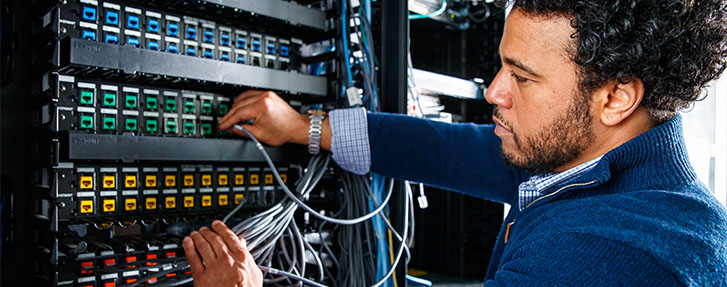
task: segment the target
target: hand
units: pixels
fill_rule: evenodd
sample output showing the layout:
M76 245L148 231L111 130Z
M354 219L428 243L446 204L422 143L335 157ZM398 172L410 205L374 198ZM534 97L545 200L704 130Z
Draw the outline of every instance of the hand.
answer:
M206 227L202 227L199 232L195 231L183 239L183 246L190 265L195 287L258 287L263 285L263 274L248 251L245 240L236 236L227 226L219 220L215 220L212 224L213 231Z
M304 144L308 144L308 132L309 122L308 117L297 112L275 93L270 91L248 90L237 97L231 109L219 122L219 129L226 130L244 136L244 133L231 127L234 125L247 120L253 120L253 125L246 124L240 125L249 131L262 142L270 145L277 146L288 142L293 143Z

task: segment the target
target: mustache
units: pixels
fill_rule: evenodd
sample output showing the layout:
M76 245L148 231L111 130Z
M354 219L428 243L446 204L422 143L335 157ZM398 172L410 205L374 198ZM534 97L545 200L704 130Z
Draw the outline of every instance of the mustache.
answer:
M498 119L505 127L506 128L512 131L512 127L510 123L505 119L504 118L500 112L500 111L497 106L495 108L494 106L493 113L494 117Z

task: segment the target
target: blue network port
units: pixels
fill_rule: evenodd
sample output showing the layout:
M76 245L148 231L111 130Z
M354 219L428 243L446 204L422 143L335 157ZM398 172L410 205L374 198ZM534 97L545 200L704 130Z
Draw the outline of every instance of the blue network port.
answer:
M281 43L279 50L280 50L280 55L282 56L286 56L286 58L289 54L289 47L286 45L282 45Z
M246 45L246 38L243 36L238 36L236 44L238 49L245 49Z
M245 61L245 57L243 55L239 55L237 56L237 60L236 62L240 64L244 64L246 63Z
M96 22L96 7L84 6L82 8L82 19L88 21L92 22Z
M95 41L96 39L96 32L92 30L82 30L82 35L80 36L84 39L91 40Z
M106 11L105 19L105 23L109 25L116 26L118 26L118 17L119 15L117 11L109 10Z
M186 29L186 39L193 40L197 39L196 38L196 28L192 26L188 26Z
M211 30L205 29L204 34L204 42L210 43L214 43L214 32Z
M118 44L118 36L115 34L106 34L104 40L107 43Z
M220 59L222 61L230 62L228 61L230 61L230 57L228 52L221 52Z
M147 44L147 48L150 50L153 50L158 51L159 49L159 43L156 41L149 40Z
M186 55L191 56L196 56L196 49L192 47L188 47L186 50Z
M253 39L252 42L252 50L256 52L260 52L261 47L260 40L258 39Z
M147 30L148 32L159 33L159 20L151 18L148 19Z
M268 42L267 45L267 54L275 54L275 43Z
M204 57L209 59L213 59L213 52L210 50L205 50L203 53L203 55Z
M126 43L134 45L138 47L140 43L138 38L129 36L128 35Z
M178 52L178 48L176 44L169 44L167 48L167 52L177 54Z
M128 15L127 18L127 23L126 28L130 29L134 29L138 30L139 28L139 17L136 15Z
M170 36L175 36L175 38L178 34L178 23L168 22L167 29L167 34Z
M229 33L225 32L222 32L220 36L220 39L221 45L225 46L229 46L230 44L230 37Z

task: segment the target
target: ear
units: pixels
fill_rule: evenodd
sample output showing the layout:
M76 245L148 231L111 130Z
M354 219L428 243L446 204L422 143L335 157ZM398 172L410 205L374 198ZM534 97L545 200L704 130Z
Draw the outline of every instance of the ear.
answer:
M633 78L627 81L614 80L606 84L600 88L593 94L595 103L597 103L597 112L600 112L600 119L603 124L607 126L615 126L619 124L629 117L639 106L644 96L644 85L640 78Z

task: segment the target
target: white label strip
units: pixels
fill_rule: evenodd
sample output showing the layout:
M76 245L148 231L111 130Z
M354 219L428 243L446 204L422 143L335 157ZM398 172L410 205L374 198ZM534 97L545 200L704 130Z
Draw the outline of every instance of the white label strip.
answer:
M138 168L134 167L123 167L122 170L122 172L138 172Z
M169 91L165 91L162 93L166 96L170 96L177 97L178 95L178 93L177 92Z
M143 168L143 171L146 172L157 172L158 170L158 168L154 167L147 167Z
M76 195L78 197L94 197L95 195L95 193L93 192L77 192Z
M58 78L59 81L64 82L68 82L72 83L75 82L75 78L73 76L63 75L59 75Z
M169 21L180 22L180 18L176 16L168 15L166 15L165 18Z
M118 91L118 86L111 85L107 85L103 84L101 86L101 90L105 90Z
M102 5L103 7L108 8L114 9L116 10L120 10L121 8L121 6L120 5L106 2L105 1Z
M158 117L159 115L159 113L157 112L144 111L143 114L144 116L149 117Z
M157 40L161 40L161 36L156 34L154 34L146 33L145 36L146 38L151 39Z
M82 112L89 113L93 113L95 112L94 108L88 107L79 107L81 106L77 107L77 111Z
M157 12L150 11L146 11L145 14L150 17L158 18L162 18L161 14Z
M143 193L145 195L157 195L159 193L158 190L144 190Z
M76 85L80 88L82 88L95 89L96 88L95 84L92 83L80 82Z
M96 30L97 28L97 24L90 23L84 22L79 22L79 26L84 28L88 28Z
M195 193L195 189L182 189L182 193Z
M177 170L177 168L171 167L164 167L163 170L165 172L176 172Z
M229 192L229 188L227 187L221 187L216 189L218 190L216 191L221 192Z
M130 30L126 29L128 30L125 30L125 34L134 36L139 37L141 36L141 33L138 31Z
M117 110L113 109L109 109L103 108L100 111L101 113L106 114L115 114L113 115L117 114Z
M175 43L177 44L181 41L177 38L169 37L165 37L165 41Z
M159 95L159 91L157 90L148 89L144 89L144 94L146 94Z
M102 191L101 193L100 191L100 196L114 196L114 197L118 195L116 191Z
M133 13L141 15L142 13L143 12L139 9L131 7L125 7L125 11L131 13Z
M139 114L139 112L138 111L124 110L122 112L123 115L138 116Z
M122 87L122 91L124 92L139 93L139 88L133 87Z
M166 118L177 118L178 116L177 114L171 113L165 113L162 115Z
M95 172L95 170L94 168L80 167L78 169L77 167L77 172L80 173L91 173Z
M120 29L116 27L104 26L102 26L102 30L104 31L116 33L120 33Z
M212 193L213 191L213 189L211 188L201 188L200 191L200 193Z
M189 46L193 46L197 47L198 45L198 43L194 41L190 40L184 40L183 42L184 44Z
M122 192L122 196L134 196L138 195L138 191L134 190L125 190L123 191Z
M196 118L195 115L187 114L183 114L182 117L184 119L189 119L194 120Z
M164 194L178 194L178 190L174 189L165 189L161 192Z
M103 167L99 169L101 173L102 172L110 172L114 173L117 172L118 169L114 167Z

